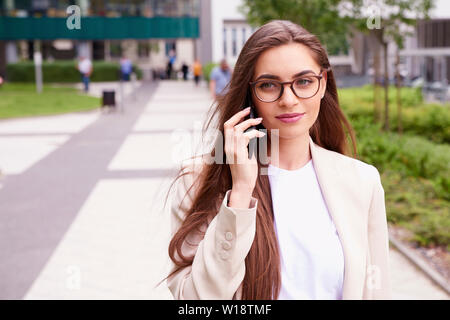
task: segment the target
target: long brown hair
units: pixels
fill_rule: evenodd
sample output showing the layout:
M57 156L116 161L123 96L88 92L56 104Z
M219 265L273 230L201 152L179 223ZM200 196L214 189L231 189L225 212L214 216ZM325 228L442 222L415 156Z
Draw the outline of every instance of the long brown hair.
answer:
M254 73L254 67L259 56L267 49L294 42L305 45L311 50L313 57L319 66L325 69L330 67L326 51L320 43L317 37L298 25L289 21L281 20L274 20L259 28L247 41L241 51L237 61L230 81L227 87L229 92L217 98L217 103L204 129L209 128L213 119L217 115L217 126L224 137L223 125L226 121L241 109L248 90L248 84ZM258 201L256 221L256 231L253 243L245 260L245 273L242 290L242 299L277 299L281 288L280 257L277 238L275 233L271 194L268 176L259 174L257 179L253 195ZM207 225L209 220L216 215L227 190L232 188L232 178L229 165L225 163L211 163L203 166L196 182L196 191L192 198L193 202L186 214L186 218L171 240L169 247L169 255L177 268L171 275L185 267L192 265L194 256L184 256L181 249L184 242L188 240L188 235L199 232L203 234L202 226ZM321 103L317 120L310 129L309 133L314 142L322 147L342 154L349 155L349 151L345 129L347 129L353 144L353 153L356 157L356 145L353 130L339 106L337 90L332 69L328 71L326 91ZM180 172L174 182L188 172ZM214 148L208 155L215 158ZM258 158L258 167L263 167Z

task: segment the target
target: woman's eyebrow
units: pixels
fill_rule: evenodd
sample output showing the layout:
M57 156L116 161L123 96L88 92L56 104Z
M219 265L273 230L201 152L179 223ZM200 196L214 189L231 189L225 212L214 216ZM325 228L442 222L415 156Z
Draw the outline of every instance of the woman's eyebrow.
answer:
M262 74L254 81L256 81L262 78L275 79L280 80L281 78L279 76L270 74ZM309 73L314 73L314 71L310 70L305 70L293 75L292 78L295 78L303 75Z

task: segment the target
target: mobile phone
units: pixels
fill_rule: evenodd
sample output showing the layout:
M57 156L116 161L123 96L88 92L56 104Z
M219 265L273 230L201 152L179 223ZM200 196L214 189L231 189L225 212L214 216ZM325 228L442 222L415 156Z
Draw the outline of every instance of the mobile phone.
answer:
M253 119L257 117L257 115L256 110L252 103L251 94L248 90L247 94L243 108L244 109L250 106L250 113L248 117L248 119ZM260 138L254 138L249 141L248 147L247 145L248 153L248 157L250 160L252 156L254 153L256 157L257 155L257 147L258 139ZM250 126L247 130L244 131L247 132L256 129L258 129L259 125L258 127L254 126Z

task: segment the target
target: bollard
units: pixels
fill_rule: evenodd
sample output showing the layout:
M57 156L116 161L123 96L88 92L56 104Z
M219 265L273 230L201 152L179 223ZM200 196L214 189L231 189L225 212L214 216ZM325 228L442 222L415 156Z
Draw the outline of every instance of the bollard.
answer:
M132 95L133 101L136 101L136 97L135 92L137 88L137 77L136 73L132 72L134 73L131 73L132 92Z

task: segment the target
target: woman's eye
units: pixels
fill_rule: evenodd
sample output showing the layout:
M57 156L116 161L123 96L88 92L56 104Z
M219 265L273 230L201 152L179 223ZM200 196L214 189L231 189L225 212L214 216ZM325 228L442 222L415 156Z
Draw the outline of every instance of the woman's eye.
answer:
M273 86L274 86L272 82L265 82L261 83L259 87L263 89L270 88Z
M298 79L296 82L297 85L303 86L311 84L312 82L314 82L309 79Z

